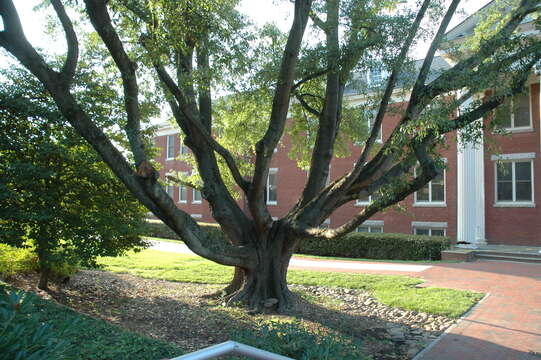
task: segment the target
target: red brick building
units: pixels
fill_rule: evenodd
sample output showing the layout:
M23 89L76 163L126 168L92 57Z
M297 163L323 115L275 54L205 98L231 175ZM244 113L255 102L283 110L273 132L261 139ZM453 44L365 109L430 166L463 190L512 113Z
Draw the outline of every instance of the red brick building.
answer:
M541 206L535 202L541 197L541 157L540 76L531 73L525 94L515 96L512 101L514 109L504 125L507 134L486 133L484 143L476 146L469 145L457 146L456 134L447 134L447 147L440 153L448 165L443 175L433 180L424 188L402 202L400 211L391 209L378 214L358 228L359 231L446 235L454 239L467 242L474 246L481 244L533 245L541 247ZM291 142L286 135L274 155L267 183L267 203L272 216L279 218L292 208L302 192L307 176L306 172L298 168L296 162L287 158ZM174 158L189 150L181 144L178 128L167 124L161 126L155 138L155 145L162 150L156 159L162 166L159 174L162 179L170 170L190 172L190 168ZM205 222L214 222L208 205L197 190L181 186L167 188L177 205L198 220ZM326 222L329 227L339 226L348 220L371 199L359 199L338 209ZM351 156L347 158L336 158L331 162L330 179L334 179L351 170L359 154L359 149L352 146ZM475 14L447 33L448 40L459 41L471 32L477 21ZM389 115L383 120L382 137L384 141L399 120L396 116ZM358 100L353 93L348 98L353 104ZM522 26L522 31L529 31L527 23ZM436 63L443 67L443 60L439 58Z

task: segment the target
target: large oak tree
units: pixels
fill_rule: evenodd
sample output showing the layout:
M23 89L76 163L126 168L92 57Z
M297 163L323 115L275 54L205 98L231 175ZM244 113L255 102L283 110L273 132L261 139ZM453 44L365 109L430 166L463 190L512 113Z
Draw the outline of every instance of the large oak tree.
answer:
M76 31L61 0L50 1L63 28L68 50L62 68L54 68L27 40L12 0L1 0L0 11L4 28L0 33L0 45L10 53L44 85L71 126L92 145L119 178L142 203L185 241L189 248L202 257L236 268L234 280L226 289L230 300L259 308L267 298L276 299L279 307L287 307L290 297L286 281L287 268L294 249L304 237L317 235L332 241L349 232L377 212L404 199L436 177L443 165L438 156L444 134L462 129L465 140L474 141L479 135L478 120L523 88L529 74L541 55L541 43L517 34L515 30L525 18L539 12L539 0L519 0L506 5L504 15L490 17L491 25L466 48L452 47L446 51L454 54L457 63L428 81L436 51L445 43L445 32L461 0L424 0L412 5L397 1L325 0L297 0L293 2L291 30L285 35L268 26L255 37L244 26L244 20L235 10L238 0L189 1L157 0L84 0L84 6L77 5L100 37L121 76L126 120L124 127L133 161L127 160L76 99L77 88L72 86L80 45ZM203 195L230 242L214 240L164 192L151 163L142 133L139 82L148 81L150 73L157 81L197 165ZM273 221L265 202L265 185L274 151L287 130L288 114L297 114L291 121L294 134L308 135L307 147L297 147L309 171L306 185L295 206L281 218ZM226 123L215 115L226 113L235 124L235 118L252 121L255 126L244 126L247 140L257 137L248 156L251 166L245 166L247 154L225 145ZM360 154L352 170L327 184L330 161L347 138L361 145ZM378 193L379 198L338 228L325 230L317 227L339 207L360 197ZM410 50L420 39L432 39L426 55L418 71L412 73ZM378 131L386 113L396 112L401 119L383 145L377 144ZM389 74L378 88L370 86L356 76L377 66ZM371 104L355 110L345 102L346 87L352 87ZM373 113L372 128L365 137L354 134L355 123L364 119ZM244 211L235 200L235 190L247 198L248 210ZM401 107L391 104L397 93L408 94ZM491 88L491 95L481 98L475 95ZM247 116L248 109L266 118ZM261 107L254 109L250 101L257 101Z

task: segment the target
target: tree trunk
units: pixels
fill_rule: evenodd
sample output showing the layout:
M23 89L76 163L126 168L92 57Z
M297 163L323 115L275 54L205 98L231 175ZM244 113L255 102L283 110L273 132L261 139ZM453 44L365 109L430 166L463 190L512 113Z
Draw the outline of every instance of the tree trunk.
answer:
M48 282L49 280L50 270L48 267L44 267L42 266L40 270L40 276L38 284L38 288L47 291L48 289Z
M227 296L227 303L231 305L236 304L240 304L248 306L251 310L260 311L265 308L274 308L279 310L284 310L290 307L292 298L287 285L287 272L290 260L297 242L288 237L281 225L275 223L275 225L268 234L261 235L260 241L256 242L258 259L259 259L258 266L254 269L236 269L234 278L230 284L225 290L235 290L231 294Z

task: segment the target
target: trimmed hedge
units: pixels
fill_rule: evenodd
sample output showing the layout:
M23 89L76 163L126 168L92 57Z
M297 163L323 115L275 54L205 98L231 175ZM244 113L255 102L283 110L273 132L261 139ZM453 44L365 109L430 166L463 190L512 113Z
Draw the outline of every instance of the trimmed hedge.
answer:
M385 260L441 260L441 251L450 248L450 240L446 237L388 233L351 233L339 239L331 240L318 238L304 239L296 252L300 254L352 258L380 259ZM160 221L150 219L144 236L181 240L175 233ZM221 237L225 236L217 224L205 223L200 223L212 236Z
M381 259L392 260L441 260L441 251L450 248L450 241L448 237L432 236L424 236L408 234L394 233L351 233L337 240L330 240L317 238L307 239L303 240L297 252L301 254L353 258Z
M172 230L162 222L159 220L153 220L147 219L146 228L144 234L140 235L144 236L169 239L178 240L182 241L182 239ZM219 225L210 223L199 223L199 225L205 229L211 236L220 237L225 237Z

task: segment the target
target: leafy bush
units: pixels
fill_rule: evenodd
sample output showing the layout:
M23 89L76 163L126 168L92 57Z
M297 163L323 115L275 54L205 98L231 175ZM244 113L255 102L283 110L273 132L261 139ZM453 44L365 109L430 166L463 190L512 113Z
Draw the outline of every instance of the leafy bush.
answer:
M6 244L0 244L0 275L6 278L8 278L16 274L24 274L39 271L39 261L34 248L31 247L21 248L14 247ZM73 274L78 270L78 266L70 262L58 261L52 264L51 275L59 279L63 279Z
M446 237L388 233L350 233L342 238L333 241L317 238L303 239L296 253L309 255L354 258L360 258L394 260L441 260L441 251L450 248L450 240ZM144 235L154 237L181 240L176 234L159 220L152 220L147 223L146 230ZM200 223L211 235L220 238L225 237L218 224Z
M66 307L22 291L16 291L8 295L0 296L0 360L16 359L25 360L61 359L96 360L124 359L135 360L151 360L169 358L180 355L184 352L174 345L142 336L112 324L80 314ZM6 294L7 287L0 284L0 292ZM10 316L15 313L15 319L9 323Z
M0 244L0 273L2 276L9 277L19 273L27 273L37 271L39 270L37 255L29 248L18 248L5 244Z
M61 359L67 348L67 342L61 339L67 328L73 324L66 321L60 324L53 325L49 322L43 323L37 317L33 303L36 297L33 295L27 294L22 291L13 291L7 292L4 288L0 286L0 360L17 359L37 360L54 359Z
M450 248L450 241L448 237L430 236L425 236L406 234L382 233L350 233L342 238L330 241L325 239L315 238L307 239L303 240L297 252L303 254L323 256L345 257L352 258L386 259L403 260L441 260L441 251Z
M141 235L145 236L161 238L177 240L182 240L176 233L163 223L159 220L147 220L144 233ZM206 223L199 223L199 225L205 229L211 236L221 240L225 238L225 235L218 224Z
M366 359L361 350L361 345L359 341L353 338L338 335L331 333L323 333L319 331L313 332L307 331L300 321L288 322L272 321L260 324L258 329L245 329L231 334L231 338L236 341L278 354L300 360L319 360L362 359Z

